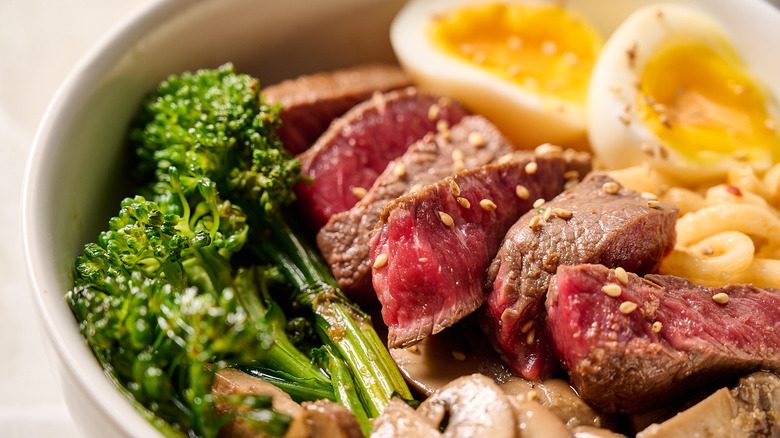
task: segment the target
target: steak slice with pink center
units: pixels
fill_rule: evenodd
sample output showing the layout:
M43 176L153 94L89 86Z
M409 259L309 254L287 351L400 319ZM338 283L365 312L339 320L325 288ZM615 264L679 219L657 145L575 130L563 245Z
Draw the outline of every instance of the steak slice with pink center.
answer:
M368 100L359 104L334 121L312 147L297 158L302 162L302 174L312 179L312 183L302 182L295 186L299 205L303 211L305 219L317 229L323 226L333 214L347 210L356 204L392 160L402 155L408 147L428 133L454 125L466 114L466 110L459 104L449 99L421 92L411 87L382 94L378 93Z
M513 160L462 172L395 200L386 206L371 238L372 281L377 297L382 305L382 316L389 329L388 342L391 347L411 345L450 326L480 307L485 300L484 284L486 269L495 255L507 230L540 197L552 197L561 192L569 181L590 171L590 155L566 151L539 155L517 152Z
M379 220L383 208L390 202L410 192L414 187L432 184L459 171L479 167L495 161L500 157L513 152L514 148L502 135L495 126L482 116L467 116L447 131L427 135L415 143L400 157L392 161L363 198L349 210L335 214L317 234L317 245L343 291L353 299L363 304L376 303L376 297L371 282L370 235Z
M642 278L629 272L626 284L617 279L614 271L602 265L560 266L551 283L546 304L548 314L547 327L555 353L570 376L570 380L582 398L608 412L637 412L662 406L680 394L704 384L725 384L729 379L760 370L780 371L780 290L771 288L761 289L751 285L735 284L717 288L706 287L675 276L649 275ZM608 295L601 289L608 284L620 293ZM712 299L722 292L729 300Z

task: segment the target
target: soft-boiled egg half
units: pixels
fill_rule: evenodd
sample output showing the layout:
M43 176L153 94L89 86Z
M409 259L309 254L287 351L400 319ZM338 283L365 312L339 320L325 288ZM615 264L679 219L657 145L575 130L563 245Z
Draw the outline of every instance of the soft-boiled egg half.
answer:
M748 163L762 171L780 159L780 137L778 133L778 113L776 103L768 90L743 61L719 24L699 10L679 5L663 4L644 7L634 12L609 37L593 69L588 96L588 133L591 147L603 164L611 168L621 168L647 161L656 169L685 181L694 182L721 175L736 163Z
M603 44L603 39L584 18L561 5L560 1L474 0L412 0L397 15L391 27L391 42L399 61L422 88L457 99L472 111L488 117L519 148L531 148L547 142L564 146L585 147L587 141L585 110L588 85L592 67Z

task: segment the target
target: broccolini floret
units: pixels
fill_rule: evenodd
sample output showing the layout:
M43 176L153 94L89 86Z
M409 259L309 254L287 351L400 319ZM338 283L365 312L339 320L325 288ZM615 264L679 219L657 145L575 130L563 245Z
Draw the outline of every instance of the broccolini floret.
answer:
M214 181L220 194L246 211L251 234L249 247L262 263L272 265L282 273L295 292L289 299L301 307L310 309L316 332L330 353L329 367L336 370L341 359L350 372L337 375L354 378L355 387L343 392L335 381L334 392L354 398L340 401L354 411L367 434L371 426L366 417L376 417L394 394L411 400L410 391L367 316L346 298L316 251L295 233L285 217L286 208L295 198L294 185L302 181L300 163L284 150L275 130L280 123L278 108L267 104L260 92L258 81L250 76L236 73L231 64L212 70L202 70L169 78L147 99L130 135L141 169L161 177L170 165L183 173L202 175Z
M247 238L246 216L240 208L218 198L213 183L206 178L192 179L187 197L174 169L167 183L159 182L154 190L171 194L160 203L138 196L122 200L120 213L109 221L109 229L101 233L97 243L86 244L83 255L77 257L75 287L65 295L90 345L101 363L148 418L167 436L184 435L214 436L227 417L218 418L210 388L214 372L230 364L249 363L262 358L273 345L274 337L267 321L249 314L240 301L241 294L257 294L257 290L246 291L254 282L252 270L233 271L229 258L242 248ZM272 433L283 434L291 419L272 410L268 399L246 397L220 401L240 404L245 408L240 415Z

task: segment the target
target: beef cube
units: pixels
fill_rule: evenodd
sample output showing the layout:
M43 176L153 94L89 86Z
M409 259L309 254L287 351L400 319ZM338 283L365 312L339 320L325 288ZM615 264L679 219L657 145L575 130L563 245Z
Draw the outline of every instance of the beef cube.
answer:
M388 337L390 347L411 345L454 324L481 306L485 300L484 284L486 269L495 255L507 230L540 197L552 197L561 192L572 176L583 175L590 171L590 155L568 151L534 155L519 152L513 159L456 174L398 199L387 205L371 238L372 281L377 297L382 305L382 316L389 329ZM539 147L538 151L552 149Z
M747 284L735 284L714 288L706 287L675 276L650 274L642 278L630 272L620 281L613 270L602 265L586 264L578 266L561 266L551 282L546 304L548 314L547 325L554 351L569 374L571 382L584 400L608 412L640 412L667 404L676 396L705 384L726 383L728 379L759 370L780 371L780 290L770 288L762 289Z
M602 173L594 173L585 178L583 182L534 210L527 213L512 227L489 270L487 282L489 293L485 310L482 315L483 328L509 367L527 379L538 380L549 376L557 368L557 363L549 348L544 329L544 301L550 278L559 266L586 263L600 263L613 267L621 266L630 271L646 273L654 269L664 255L673 249L676 235L675 225L679 209L667 204L649 201L636 192L619 187L614 180Z

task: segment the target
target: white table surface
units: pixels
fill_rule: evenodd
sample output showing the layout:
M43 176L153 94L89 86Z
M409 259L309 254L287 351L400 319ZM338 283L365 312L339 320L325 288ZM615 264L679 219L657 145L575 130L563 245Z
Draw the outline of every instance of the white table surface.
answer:
M56 89L81 56L106 32L133 11L143 7L151 0L0 0L0 280L0 399L0 436L7 438L36 437L78 437L78 433L65 406L59 385L55 380L42 340L43 333L36 326L34 309L22 254L20 212L23 171L36 127Z
M23 171L36 127L56 89L81 56L103 35L125 17L153 0L0 0L0 243L0 350L0 436L7 438L36 437L75 437L79 435L66 409L59 385L55 380L42 340L42 334L35 323L35 315L22 254L20 212Z

